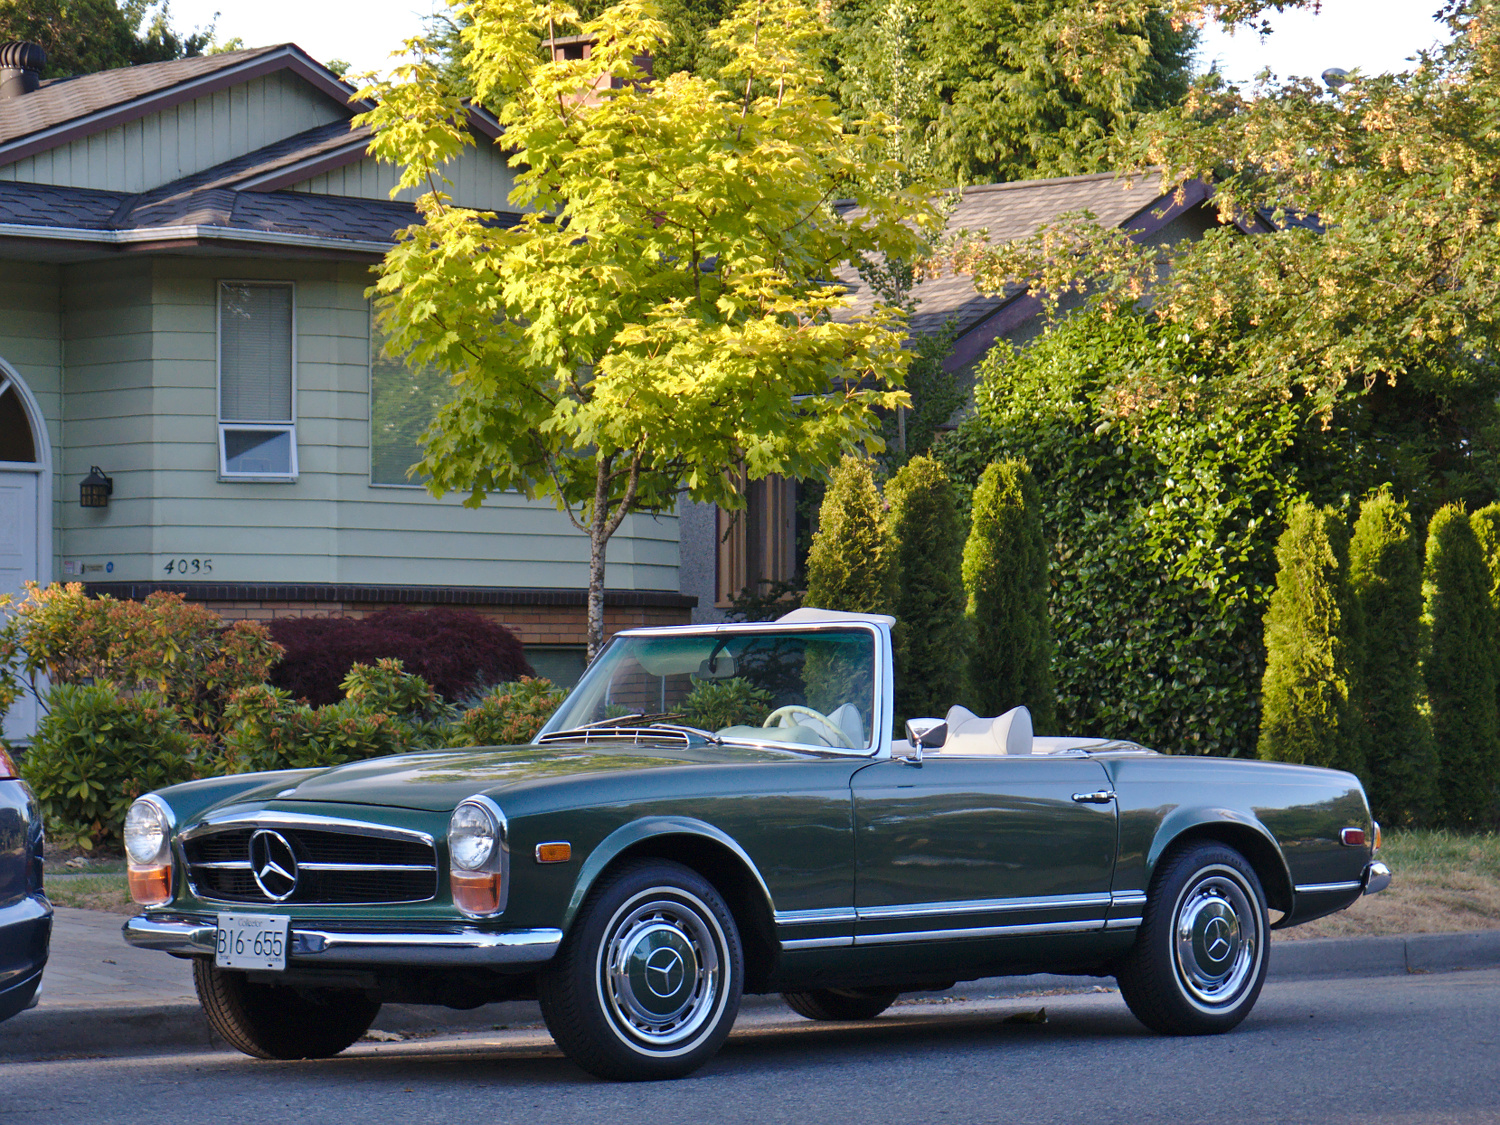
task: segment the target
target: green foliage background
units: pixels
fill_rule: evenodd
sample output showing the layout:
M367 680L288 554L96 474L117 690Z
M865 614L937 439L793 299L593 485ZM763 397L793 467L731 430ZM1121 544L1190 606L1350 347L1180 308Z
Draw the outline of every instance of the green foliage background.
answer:
M805 604L824 609L864 613L893 614L897 605L898 557L880 494L876 487L870 461L846 456L834 471L823 500L818 528L808 554Z
M993 351L981 367L975 412L939 450L955 481L972 488L986 464L1004 457L1025 457L1037 479L1050 558L1050 600L1059 727L1071 733L1127 738L1171 752L1249 756L1255 751L1263 660L1260 623L1275 573L1274 544L1284 506L1298 494L1298 474L1289 456L1297 433L1296 410L1246 408L1211 393L1212 365L1185 335L1162 333L1140 316L1083 313L1054 329L1018 354ZM1140 396L1141 388L1180 379L1194 392L1172 400Z
M1438 751L1438 804L1442 821L1450 827L1471 828L1487 825L1495 813L1497 783L1500 779L1500 727L1496 710L1497 668L1496 616L1489 597L1490 577L1478 538L1461 505L1450 505L1440 509L1429 526L1424 576L1425 622L1428 632L1423 671L1431 704L1432 728Z
M969 632L969 695L971 708L982 714L998 715L1021 704L1029 708L1035 729L1044 734L1057 733L1058 725L1053 659L1054 647L1048 611L1048 552L1042 525L1040 492L1025 460L1008 459L986 466L973 492L970 534L964 546L962 565Z
M212 25L187 34L170 27L168 5L137 0L0 0L0 42L18 39L40 44L47 52L46 78L65 77L128 66L201 55L215 43Z
M1262 715L1257 751L1259 758L1359 771L1358 742L1351 703L1352 669L1363 638L1359 605L1352 597L1347 577L1349 530L1336 510L1302 502L1293 506L1277 546L1278 573L1265 622L1266 668L1262 683Z
M183 728L178 715L162 696L151 691L123 697L110 685L59 684L48 695L48 709L20 769L38 798L53 846L93 848L96 844L120 845L125 814L134 799L144 793L189 779L193 774L193 739Z
M1374 816L1384 824L1395 826L1424 822L1430 813L1435 775L1435 753L1420 672L1422 593L1422 549L1405 505L1385 489L1363 500L1350 545L1349 584L1363 614L1364 638L1354 679L1359 688L1355 702L1364 769L1362 775Z
M951 705L962 701L966 631L962 559L963 527L954 490L941 465L930 457L916 457L904 465L886 485L892 532L898 545L900 584L895 613L903 628L901 659L897 670L895 703L896 729L901 731L905 718L944 715Z

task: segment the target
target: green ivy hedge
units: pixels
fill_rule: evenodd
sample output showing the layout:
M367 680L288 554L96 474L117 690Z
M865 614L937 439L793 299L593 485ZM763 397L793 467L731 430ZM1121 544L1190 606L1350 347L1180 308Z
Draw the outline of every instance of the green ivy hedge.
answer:
M1142 317L1085 313L1072 318L1015 355L997 348L981 366L975 413L938 448L952 478L970 494L987 464L1006 458L1024 458L1033 471L1042 501L1043 530L1050 549L1050 608L1059 726L1070 733L1124 737L1174 753L1253 755L1260 715L1259 692L1264 666L1262 619L1276 572L1275 543L1287 505L1298 496L1299 471L1291 456L1301 423L1298 404L1247 404L1216 393L1212 361L1186 335L1159 330Z

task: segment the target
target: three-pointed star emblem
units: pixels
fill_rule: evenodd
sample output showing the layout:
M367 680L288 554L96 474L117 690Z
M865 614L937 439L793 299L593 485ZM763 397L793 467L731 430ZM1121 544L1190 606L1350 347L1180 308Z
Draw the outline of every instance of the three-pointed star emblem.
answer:
M298 865L296 855L290 843L280 832L262 828L252 835L249 848L249 858L252 875L263 893L273 901L285 901L295 892L298 880Z

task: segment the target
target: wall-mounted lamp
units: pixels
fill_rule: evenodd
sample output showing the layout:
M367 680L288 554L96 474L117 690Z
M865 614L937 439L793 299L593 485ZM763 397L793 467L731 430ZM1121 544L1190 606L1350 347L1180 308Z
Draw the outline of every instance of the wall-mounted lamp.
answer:
M113 490L112 479L104 474L100 467L92 466L89 474L80 483L80 505L85 508L107 508Z

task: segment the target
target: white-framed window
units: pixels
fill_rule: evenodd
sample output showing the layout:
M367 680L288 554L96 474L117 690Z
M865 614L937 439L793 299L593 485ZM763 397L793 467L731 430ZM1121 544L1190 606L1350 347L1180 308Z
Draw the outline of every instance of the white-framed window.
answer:
M386 341L372 308L370 318L370 484L376 487L422 488L426 478L410 470L424 457L421 439L441 408L453 400L456 392L447 376L435 368L410 366L404 359L389 357L385 351Z
M298 471L295 406L296 396L295 294L292 282L220 281L218 288L218 429L220 476L228 480L295 481Z

